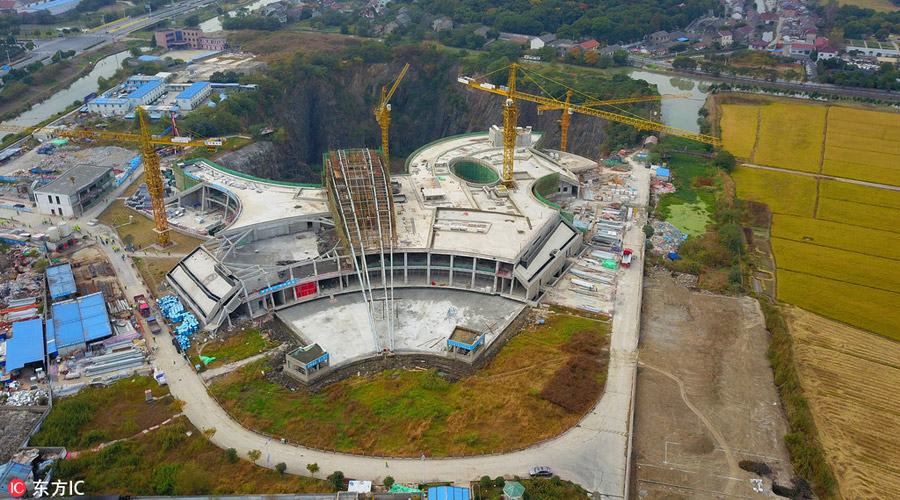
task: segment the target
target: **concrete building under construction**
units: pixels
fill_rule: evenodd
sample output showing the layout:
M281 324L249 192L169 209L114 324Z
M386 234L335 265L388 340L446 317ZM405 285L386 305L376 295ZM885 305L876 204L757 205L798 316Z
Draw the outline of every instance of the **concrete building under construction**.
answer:
M190 190L193 195L213 189L236 209L229 225L182 260L167 276L167 280L209 331L230 323L237 317L255 318L274 312L296 328L305 345L318 344L334 366L348 360L386 352L424 351L449 352L448 342L457 326L472 331L481 346L489 345L520 310L538 301L546 288L559 278L568 257L581 250L582 235L545 196L569 191L579 184L573 172L597 165L593 161L567 153L542 151L536 147L542 135L523 128L521 146L515 150L515 190L498 183L504 147L489 132L452 137L421 147L407 161L407 173L391 177L379 152L367 149L337 150L324 155L323 186L279 184L229 173L204 160L185 166L185 174L206 187L206 191ZM358 325L348 319L331 329L310 327L303 323L319 311L329 321L328 307L347 307L343 314L358 317ZM423 317L421 311L435 304L432 314L447 320L444 326ZM476 349L461 349L457 342L452 350L458 357ZM453 296L445 307L439 298Z

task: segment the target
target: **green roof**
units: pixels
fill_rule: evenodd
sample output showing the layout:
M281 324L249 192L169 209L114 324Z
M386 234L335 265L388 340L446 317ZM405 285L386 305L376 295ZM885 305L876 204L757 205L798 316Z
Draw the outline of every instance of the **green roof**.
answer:
M518 498L522 498L524 494L525 490L524 486L518 482L514 481L510 481L505 483L503 490L504 494L508 497L512 499Z

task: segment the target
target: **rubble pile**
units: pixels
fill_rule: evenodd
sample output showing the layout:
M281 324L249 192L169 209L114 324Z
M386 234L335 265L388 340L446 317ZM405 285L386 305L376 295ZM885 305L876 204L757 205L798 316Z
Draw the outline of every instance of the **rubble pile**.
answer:
M14 406L18 407L27 406L41 406L43 404L48 404L49 398L48 392L44 390L20 390L8 394L8 398L5 404L8 406Z
M656 180L651 180L651 192L655 194L674 193L676 189L673 184L662 180L654 179Z
M683 233L673 225L666 221L655 221L651 223L654 230L653 236L649 239L653 246L650 251L651 255L664 256L670 253L676 253L680 246L687 237L687 235Z

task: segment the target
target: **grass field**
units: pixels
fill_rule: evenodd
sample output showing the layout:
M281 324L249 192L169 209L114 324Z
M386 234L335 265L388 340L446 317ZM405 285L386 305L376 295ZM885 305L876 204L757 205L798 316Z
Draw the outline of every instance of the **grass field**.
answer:
M900 10L900 7L898 7L888 0L839 0L839 5L843 6L846 5L853 5L864 8L869 8L879 12L892 12Z
M825 128L826 108L820 107L797 106L777 103L760 106L761 127L759 134L759 141L753 161L758 164L808 172L818 172Z
M177 257L167 257L145 256L143 257L135 257L134 262L141 275L151 291L155 292L159 284L165 281L165 274L172 269L182 259Z
M450 384L434 371L386 371L372 377L356 377L331 385L317 395L302 391L292 392L260 376L261 362L252 364L213 383L210 389L230 414L243 424L305 445L354 453L417 457L425 449L433 456L476 454L518 448L556 435L575 424L581 417L581 413L571 413L541 397L553 376L577 356L570 351L569 342L587 332L596 347L608 343L608 324L591 319L554 312L543 325L533 324L510 341L489 365L474 376ZM605 363L595 382L601 390L606 371Z
M203 345L200 353L204 356L217 358L207 366L211 368L250 357L278 345L274 342L270 342L263 338L258 330L254 329L229 337L223 341L212 341Z
M786 317L789 327L798 374L818 430L819 439L838 480L841 497L849 499L880 499L895 498L900 488L900 435L896 430L900 427L900 365L900 344L796 308L786 308Z
M733 172L732 177L736 181L737 196L742 199L757 201L769 205L773 213L809 217L813 216L816 198L816 179L804 176L790 175L775 171L739 167Z
M758 106L723 105L721 123L722 137L724 148L736 156L743 158L751 159L758 131L758 116L759 110Z

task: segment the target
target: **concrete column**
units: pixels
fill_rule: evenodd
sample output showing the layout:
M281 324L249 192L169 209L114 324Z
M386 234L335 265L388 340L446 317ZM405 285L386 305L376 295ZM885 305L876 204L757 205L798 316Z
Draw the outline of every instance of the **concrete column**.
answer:
M474 289L475 287L475 277L477 266L477 257L473 257L472 276L471 281L470 288Z
M495 261L494 279L493 288L492 290L495 294L498 290L497 283L498 279L498 275L497 274L499 271L500 266L500 262L499 261Z
M404 252L403 255L404 263L403 261L404 269L404 285L408 285L408 252Z
M429 251L427 254L426 252L426 281L429 286L431 282L431 255Z
M447 286L453 286L454 264L455 255L451 254L450 257L449 279L449 285Z

